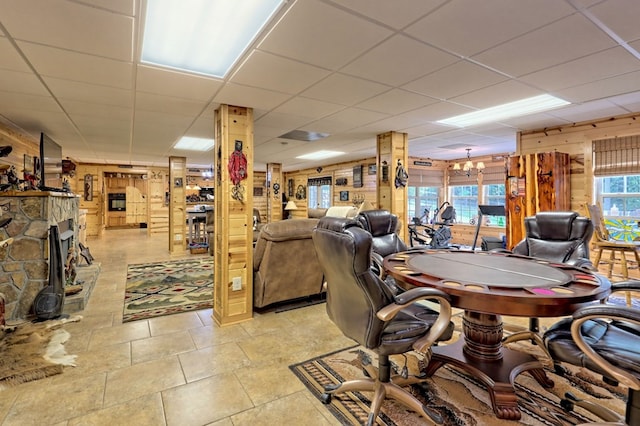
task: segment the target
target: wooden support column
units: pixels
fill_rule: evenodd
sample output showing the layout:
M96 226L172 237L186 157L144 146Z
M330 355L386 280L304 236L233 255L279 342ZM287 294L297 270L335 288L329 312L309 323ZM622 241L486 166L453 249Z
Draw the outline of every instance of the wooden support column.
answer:
M282 220L283 218L282 194L287 188L283 181L282 165L278 163L267 163L267 222L269 223ZM276 184L278 189L276 191Z
M398 216L401 226L399 231L399 235L403 240L408 242L408 188L405 186L396 187L395 182L396 173L398 168L398 161L408 171L408 135L405 133L400 133L392 131L377 136L377 198L379 208L388 210Z
M186 178L186 157L172 157L169 157L169 189L170 193L169 208L169 251L172 253L176 252L180 253L186 250L186 238L185 234L186 226L186 196L185 192Z
M215 166L215 203L214 274L214 292L213 319L219 325L226 325L241 322L252 318L253 304L253 190L253 112L251 108L223 105L216 110L215 119L215 137L216 143ZM232 182L232 178L229 168L230 161L236 164L244 157L246 161L245 177L236 183Z

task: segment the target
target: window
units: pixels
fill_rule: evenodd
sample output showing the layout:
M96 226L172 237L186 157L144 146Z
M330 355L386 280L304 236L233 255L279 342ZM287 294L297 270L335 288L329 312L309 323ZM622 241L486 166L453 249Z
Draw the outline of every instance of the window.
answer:
M319 178L312 178L308 179L308 190L307 199L309 208L329 208L332 204L332 177L321 177Z
M505 205L506 193L505 184L490 184L486 185L483 185L483 200L482 204L487 205ZM506 221L505 216L490 216L483 219L485 225L505 226Z
M477 218L478 206L478 185L457 185L450 187L450 203L455 208L457 223L462 223L467 224L472 223L472 219Z
M426 217L421 221L426 222L429 220L429 215L432 215L439 206L439 188L430 186L414 186L408 185L408 207L409 223L411 223L411 218L416 217L421 218L426 213Z
M596 187L595 191L597 200L602 207L604 216L619 217L627 217L640 218L640 175L628 175L626 176L609 176L596 178L595 183Z

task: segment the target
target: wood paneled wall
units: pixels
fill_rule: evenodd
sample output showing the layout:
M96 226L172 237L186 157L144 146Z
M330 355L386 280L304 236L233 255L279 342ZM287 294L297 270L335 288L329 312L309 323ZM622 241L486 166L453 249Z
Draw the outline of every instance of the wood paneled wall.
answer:
M584 204L593 202L593 161L592 142L595 140L640 134L640 113L625 115L545 129L519 133L517 137L517 154L524 154L555 151L570 153L571 202L571 210L586 214Z

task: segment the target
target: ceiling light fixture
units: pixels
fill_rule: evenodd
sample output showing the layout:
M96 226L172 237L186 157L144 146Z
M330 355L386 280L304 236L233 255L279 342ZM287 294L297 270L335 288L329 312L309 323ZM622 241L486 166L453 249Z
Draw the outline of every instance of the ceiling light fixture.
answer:
M555 97L547 94L537 96L484 109L460 115L437 121L437 123L459 127L466 127L484 123L494 122L506 119L535 113L545 111L570 104L570 102Z
M325 150L321 150L308 154L295 157L299 159L310 160L321 160L338 156L346 154L344 152Z
M207 151L211 150L214 146L214 139L200 138L184 136L174 145L174 149L188 150L197 151Z
M463 166L461 167L460 163L454 163L453 169L456 174L464 174L468 177L471 177L471 172L474 167L474 165L471 159L470 154L471 148L466 148L467 154L467 160ZM480 175L485 167L484 162L479 161L475 166L475 167Z
M241 1L215 0L147 0L146 7L141 62L223 78L273 16L285 2L281 0L247 0Z

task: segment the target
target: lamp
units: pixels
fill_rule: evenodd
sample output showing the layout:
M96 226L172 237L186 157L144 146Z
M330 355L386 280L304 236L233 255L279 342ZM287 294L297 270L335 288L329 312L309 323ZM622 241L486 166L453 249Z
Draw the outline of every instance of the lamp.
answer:
M288 201L285 207L285 211L289 212L288 219L291 219L292 217L291 211L296 210L297 210L297 207L294 201L293 200L289 200L291 201Z
M453 169L457 175L458 174L462 173L469 177L471 176L471 170L475 167L471 159L470 154L471 148L466 148L467 154L467 160L461 168L460 163L454 163ZM485 167L484 163L480 160L475 166L479 174L480 174Z

